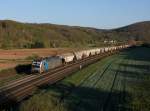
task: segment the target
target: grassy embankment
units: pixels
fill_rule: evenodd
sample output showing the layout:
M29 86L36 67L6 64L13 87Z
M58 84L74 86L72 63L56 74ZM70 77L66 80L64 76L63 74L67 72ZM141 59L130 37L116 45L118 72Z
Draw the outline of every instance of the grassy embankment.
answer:
M121 53L122 54L112 56L104 59L79 71L71 76L53 85L40 88L35 95L21 103L17 108L21 111L51 111L49 110L56 111L75 111L73 110L80 111L93 111L102 110L109 111L113 110L118 111L123 110L127 110L140 111L138 110L149 111L150 109L149 105L150 103L150 98L149 93L150 87L150 79L149 75L150 67L150 48L140 47L142 48L136 48L129 51Z
M7 68L3 69L0 68L0 86L2 86L10 82L11 81L15 80L28 75L31 74L31 61L39 56L35 55L31 55L33 56L29 56L24 59L18 59L10 60L12 59L5 60L7 59L3 60L3 58L0 63L5 63L5 62L10 64L16 62L14 63L19 64L11 68Z

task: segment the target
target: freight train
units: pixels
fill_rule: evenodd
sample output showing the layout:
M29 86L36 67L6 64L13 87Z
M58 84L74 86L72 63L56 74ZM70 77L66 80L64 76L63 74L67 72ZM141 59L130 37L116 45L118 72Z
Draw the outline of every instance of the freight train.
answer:
M65 64L67 64L71 62L76 62L74 61L83 60L81 59L96 55L105 53L114 51L127 48L131 46L129 45L122 45L118 46L108 47L99 48L87 49L89 50L76 51L72 53L66 53L54 56L47 57L43 58L38 58L40 59L33 60L32 65L32 72L35 72L42 73L50 70L56 68Z

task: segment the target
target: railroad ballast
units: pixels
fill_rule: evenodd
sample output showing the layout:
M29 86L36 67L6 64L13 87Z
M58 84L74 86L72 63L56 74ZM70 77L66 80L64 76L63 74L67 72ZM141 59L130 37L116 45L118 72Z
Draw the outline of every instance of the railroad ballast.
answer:
M96 55L109 52L118 50L123 49L130 47L130 45L121 45L119 46L107 47L95 48L86 50L71 52L73 53L66 53L54 56L47 57L34 60L33 59L32 66L32 72L36 72L41 73L48 71L48 70L56 68L65 64L69 64L68 63L77 61L87 57Z

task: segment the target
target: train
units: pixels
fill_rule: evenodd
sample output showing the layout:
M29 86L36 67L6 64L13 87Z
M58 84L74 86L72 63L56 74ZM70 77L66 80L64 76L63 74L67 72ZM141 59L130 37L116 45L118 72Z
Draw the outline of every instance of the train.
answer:
M46 72L50 70L61 66L65 64L69 64L69 63L78 61L88 57L96 55L105 53L110 52L111 52L123 49L130 47L130 45L122 45L118 46L104 47L89 49L85 50L77 51L70 53L58 54L60 55L46 57L42 58L39 58L35 60L33 60L32 65L32 73L35 73L36 72L41 74L42 73Z

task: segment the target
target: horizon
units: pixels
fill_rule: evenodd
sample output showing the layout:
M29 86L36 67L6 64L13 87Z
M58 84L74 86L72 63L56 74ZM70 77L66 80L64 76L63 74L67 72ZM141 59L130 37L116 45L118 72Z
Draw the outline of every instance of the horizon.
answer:
M19 21L8 19L0 19L0 21L10 21L19 23L23 23L27 24L25 23L29 24L27 23L32 24L46 24L57 25L63 26L76 27L90 28L96 29L105 30L112 30L124 27L135 24L145 22L150 22L150 21L141 21L135 22L128 24L126 24L126 25L114 28L107 29L106 27L105 29L103 28L90 27L86 26L88 27L84 26L73 25L59 24L49 23L45 22L45 23L43 21L43 23L29 22L25 22Z
M150 21L149 9L150 1L146 0L141 1L133 0L132 1L126 0L115 0L117 1L112 0L108 0L108 1L104 0L98 1L100 0L93 0L81 1L77 0L75 1L65 0L59 1L57 0L53 1L45 0L42 2L38 0L28 1L30 0L22 1L16 0L12 1L6 0L0 2L0 19L3 20L11 20L20 22L25 23L45 23L61 25L76 26L84 27L88 27L100 29L114 29L126 26L132 24L145 21Z

